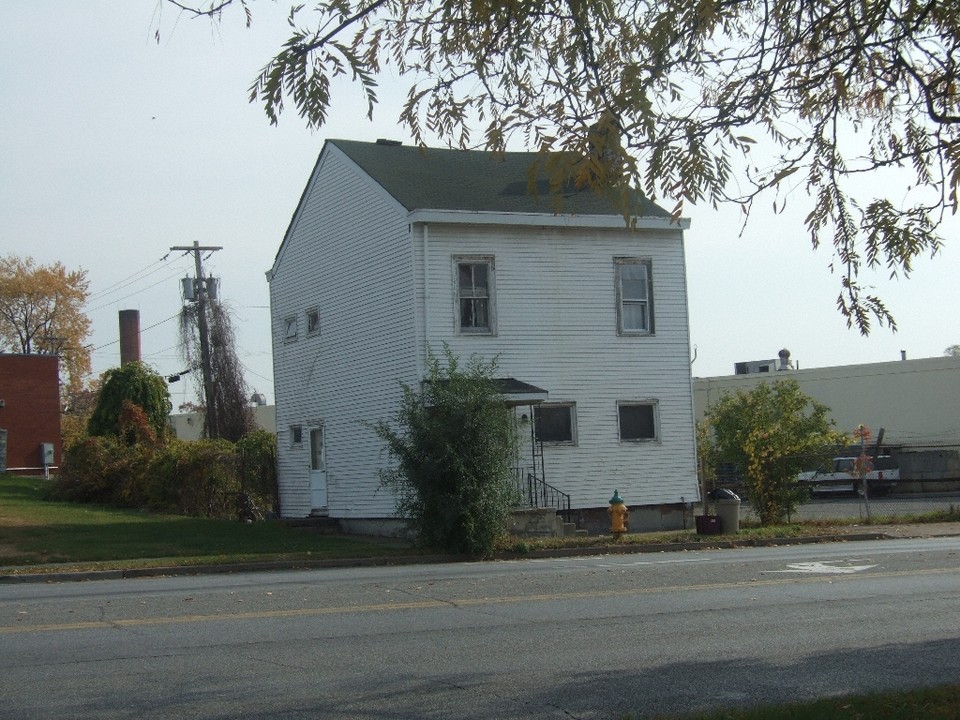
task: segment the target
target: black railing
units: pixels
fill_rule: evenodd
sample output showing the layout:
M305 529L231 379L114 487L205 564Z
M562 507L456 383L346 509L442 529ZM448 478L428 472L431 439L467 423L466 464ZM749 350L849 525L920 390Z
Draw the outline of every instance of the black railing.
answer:
M567 522L571 513L571 500L570 495L559 490L534 474L522 468L517 468L517 481L518 489L522 497L522 502L530 507L539 508L555 508Z

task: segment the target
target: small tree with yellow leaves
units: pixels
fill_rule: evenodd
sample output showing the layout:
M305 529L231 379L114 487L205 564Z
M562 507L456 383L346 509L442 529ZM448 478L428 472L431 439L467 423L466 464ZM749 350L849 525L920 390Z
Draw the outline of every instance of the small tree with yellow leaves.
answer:
M829 416L830 409L801 392L796 380L786 379L769 384L763 382L752 389L725 395L706 412L713 429L718 460L736 464L743 475L751 505L763 525L780 523L794 511L805 491L796 485L795 478L804 468L817 465L830 458L835 448L846 443L846 437L836 430Z

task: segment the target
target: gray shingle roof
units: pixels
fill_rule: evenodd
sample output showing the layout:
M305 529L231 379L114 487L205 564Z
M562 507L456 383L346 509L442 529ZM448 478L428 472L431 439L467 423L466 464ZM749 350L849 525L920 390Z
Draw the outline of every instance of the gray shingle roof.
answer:
M539 154L531 152L510 152L502 154L480 151L468 151L339 140L329 140L408 210L452 210L486 212L591 215L623 215L623 211L607 197L589 189L563 188L561 205L550 193L548 182L542 169L537 175L536 194L529 193L528 176L531 166L543 160ZM636 208L632 215L640 217L669 217L669 213L646 199L638 192L634 192L632 200Z

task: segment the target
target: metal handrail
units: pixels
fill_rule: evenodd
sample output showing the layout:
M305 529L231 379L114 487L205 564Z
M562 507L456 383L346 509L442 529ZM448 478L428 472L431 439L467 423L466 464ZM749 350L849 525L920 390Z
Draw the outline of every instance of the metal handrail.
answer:
M571 496L548 483L533 472L526 472L523 478L523 468L518 468L518 488L527 506L537 508L555 508L565 519L569 518L571 511Z

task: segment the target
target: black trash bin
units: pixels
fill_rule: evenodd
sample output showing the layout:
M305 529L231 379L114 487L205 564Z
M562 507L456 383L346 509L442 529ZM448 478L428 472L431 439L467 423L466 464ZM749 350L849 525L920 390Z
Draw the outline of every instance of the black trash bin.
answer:
M708 492L708 498L714 502L719 519L722 533L727 534L735 534L739 532L739 524L741 500L737 494L726 488L718 488Z

